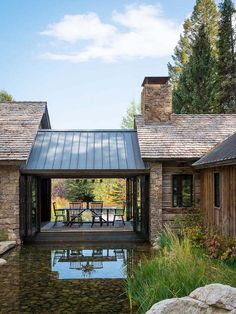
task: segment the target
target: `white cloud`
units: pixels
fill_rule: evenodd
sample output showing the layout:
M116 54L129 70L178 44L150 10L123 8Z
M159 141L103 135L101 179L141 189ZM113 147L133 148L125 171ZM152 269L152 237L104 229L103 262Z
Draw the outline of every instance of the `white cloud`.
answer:
M73 62L84 62L93 59L100 59L106 61L114 61L125 58L140 58L149 57L156 58L169 55L171 54L177 42L181 30L181 26L165 18L159 5L135 5L126 7L125 12L113 12L112 17L112 24L103 23L99 18L96 13L90 13L82 15L66 15L60 22L49 25L47 29L40 34L46 35L58 40L63 41L72 46L76 44L81 45L77 51L72 53L52 52L47 52L44 57L54 60L65 60Z

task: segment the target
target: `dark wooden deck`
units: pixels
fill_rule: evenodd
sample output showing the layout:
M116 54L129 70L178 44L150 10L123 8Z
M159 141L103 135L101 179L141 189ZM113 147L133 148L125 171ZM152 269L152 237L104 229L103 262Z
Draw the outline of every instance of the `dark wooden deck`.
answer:
M110 243L119 243L136 242L141 243L146 241L135 232L124 231L122 232L109 232L101 231L99 232L61 232L44 232L38 233L35 237L25 239L25 242L30 243L28 242L39 243L67 242L88 243L86 242L95 243L107 242Z

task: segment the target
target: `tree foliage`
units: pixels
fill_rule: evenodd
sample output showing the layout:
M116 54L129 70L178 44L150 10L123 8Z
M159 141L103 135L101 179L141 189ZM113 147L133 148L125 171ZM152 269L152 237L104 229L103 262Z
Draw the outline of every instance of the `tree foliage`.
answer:
M11 95L5 91L4 90L0 90L0 102L9 102L14 100L12 95Z
M94 185L91 181L84 179L69 179L71 180L66 180L66 191L65 196L68 200L73 202L76 201L84 201L86 202L93 201L95 196L94 193Z
M183 26L183 33L181 36L177 46L174 51L174 55L172 56L173 64L169 63L168 65L169 73L173 87L173 108L175 113L189 113L212 112L215 108L215 103L214 96L216 92L215 88L216 72L217 42L219 14L214 0L197 0L191 16L185 22ZM205 104L203 100L208 100ZM209 106L209 101L213 102ZM199 88L203 88L200 92ZM204 96L202 100L200 98Z
M216 100L215 86L215 66L214 68L215 60L211 52L211 47L208 35L204 25L202 25L199 29L195 36L191 55L188 62L185 66L179 78L179 84L174 93L175 108L177 112L184 113L207 113L214 112Z
M235 15L235 8L233 2L230 0L224 0L220 5L220 12L221 14L219 26L219 34L218 49L219 53L218 60L218 89L219 113L230 112L236 112L236 67L235 44L235 30L233 24L233 19Z
M131 101L126 112L126 114L122 119L121 128L125 129L130 128L130 129L134 128L134 117L135 115L140 113L140 102L138 105L134 100L132 101Z

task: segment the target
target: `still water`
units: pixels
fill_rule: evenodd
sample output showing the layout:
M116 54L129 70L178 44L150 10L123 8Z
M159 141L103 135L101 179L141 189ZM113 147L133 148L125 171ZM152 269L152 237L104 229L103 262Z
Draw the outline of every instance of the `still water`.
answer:
M119 247L106 246L98 247L87 246L81 247L73 245L58 245L54 246L42 245L26 245L12 251L4 257L8 263L0 268L0 313L29 313L33 314L40 313L69 313L100 313L104 314L109 313L118 313L122 314L131 313L136 313L135 309L130 309L129 302L125 292L125 283L127 276L131 276L135 266L141 259L150 254L149 247L144 245Z

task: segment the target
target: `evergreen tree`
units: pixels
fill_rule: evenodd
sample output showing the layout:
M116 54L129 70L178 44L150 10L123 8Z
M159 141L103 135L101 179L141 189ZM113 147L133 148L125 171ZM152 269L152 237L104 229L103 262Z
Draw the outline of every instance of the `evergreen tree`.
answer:
M210 41L205 27L203 24L199 29L195 36L191 55L189 61L185 66L179 80L178 88L175 90L174 97L180 113L209 113L215 111L215 74L215 60L212 54Z
M229 112L236 112L236 67L235 44L235 31L233 25L233 19L235 12L235 8L233 2L230 0L224 0L220 5L220 12L221 14L219 26L219 34L218 49L219 53L218 60L218 91L219 111L220 113Z
M186 20L183 26L184 29L177 46L172 57L174 64L168 64L169 73L173 87L173 110L177 113L184 112L186 109L186 102L183 109L182 107L181 100L184 96L185 100L191 101L190 95L191 91L191 86L189 86L191 79L191 72L187 66L190 61L190 58L193 52L193 48L201 27L204 25L204 31L207 35L210 46L210 54L213 59L213 61L217 54L217 39L218 29L219 13L214 0L197 0L197 1L192 14L190 18ZM216 65L212 63L211 66L215 67ZM188 107L192 107L190 102ZM186 91L187 95L183 95ZM202 112L206 109L202 108ZM182 74L183 70L185 73Z
M140 113L140 104L136 104L134 100L132 101L131 101L128 107L126 114L127 115L122 118L121 128L125 129L130 128L130 129L134 128L134 117L135 115Z
M183 34L180 35L180 39L177 46L175 47L173 56L172 57L174 64L168 63L168 70L172 85L174 89L177 88L178 83L181 72L182 74L183 67L189 60L190 53L191 49L190 44L190 37L191 23L190 19L186 19L183 25Z
M73 202L76 201L84 201L86 202L93 201L94 197L94 186L92 182L88 180L76 179L72 179L70 180L66 180L66 191L65 195L68 200Z

